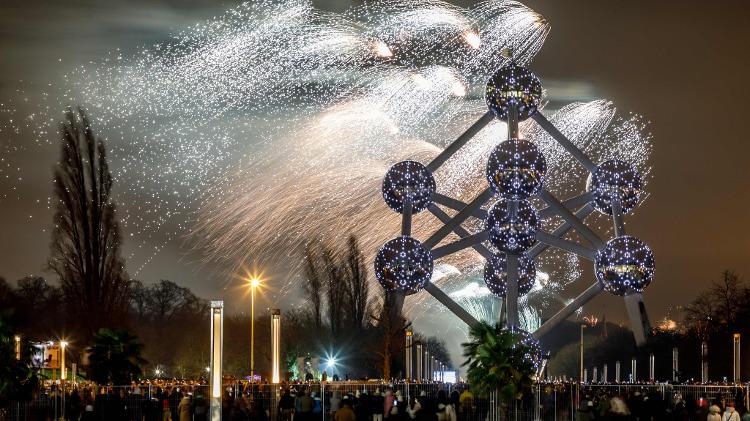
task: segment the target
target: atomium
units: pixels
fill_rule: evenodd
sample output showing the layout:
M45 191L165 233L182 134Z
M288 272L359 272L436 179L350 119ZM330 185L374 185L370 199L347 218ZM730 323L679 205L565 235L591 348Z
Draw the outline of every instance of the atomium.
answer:
M398 212L403 212L405 199L409 199L412 205L412 212L417 213L425 209L431 202L431 197L436 189L436 184L432 173L421 163L414 161L402 161L392 166L387 172L382 185L382 191L383 197L387 205L392 209Z
M539 149L534 143L520 139L511 139L501 143L493 150L487 163L486 177L494 193L511 200L527 199L538 192L542 186L543 180L547 170L546 159Z
M397 290L409 294L417 292L422 289L430 279L433 271L433 259L431 253L418 240L405 235L393 239L384 244L379 251L375 260L375 275L382 286L389 291Z
M492 259L486 262L484 269L484 280L490 292L499 297L505 297L507 290L507 261L505 253L499 253L494 255ZM532 289L535 282L536 274L536 269L533 261L522 256L518 260L518 295L526 295Z
M619 200L623 215L638 205L642 187L642 180L641 176L635 168L629 163L618 160L608 160L598 165L595 171L591 173L587 181L587 190L593 194L595 207L599 211L606 214L612 214L612 206L613 200Z
M631 236L620 236L609 241L604 249L600 250L597 254L595 262L595 270L597 278L602 284L605 290L613 294L621 296L634 292L640 293L651 283L655 268L655 262L653 252L643 241Z
M486 86L485 100L489 107L499 119L507 121L509 108L512 104L516 107L519 121L525 120L536 112L542 96L542 87L538 78L528 69L512 62L501 68L493 74Z
M536 233L539 229L540 219L539 214L529 200L512 201L500 198L488 211L485 223L486 228L489 232L490 242L498 249L510 253L518 254L524 252L536 242Z

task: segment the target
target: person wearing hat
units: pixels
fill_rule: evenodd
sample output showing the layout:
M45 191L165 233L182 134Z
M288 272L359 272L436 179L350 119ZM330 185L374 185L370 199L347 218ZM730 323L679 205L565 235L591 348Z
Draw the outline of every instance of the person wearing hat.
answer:
M728 403L726 409L722 418L722 421L741 421L739 413L735 410L734 405L733 403Z

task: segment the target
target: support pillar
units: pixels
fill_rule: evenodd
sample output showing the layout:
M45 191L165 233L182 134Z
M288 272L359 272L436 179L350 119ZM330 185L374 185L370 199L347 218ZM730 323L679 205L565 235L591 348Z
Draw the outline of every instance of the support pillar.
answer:
M210 356L211 360L210 369L210 417L211 421L221 421L222 405L222 382L223 340L223 322L224 306L223 301L211 301L211 326L210 333L211 349Z
M280 309L273 309L272 312L271 335L272 349L272 383L276 384L280 383L280 333L281 313Z
M605 363L603 366L602 373L602 381L603 383L607 383L608 381L608 364Z
M701 383L708 383L708 343L704 340L701 344Z
M674 382L678 382L679 364L679 352L677 347L673 347L672 354L672 381Z
M625 295L624 299L629 320L635 339L637 346L643 346L646 342L646 335L650 333L651 329L650 324L644 303L643 302L643 295L640 293L633 293Z
M649 356L649 381L653 382L654 380L655 382L655 357L653 353L652 352Z
M637 362L636 358L632 358L631 361L631 382L634 383L637 381Z
M424 378L423 371L423 348L422 344L418 342L416 345L416 380L421 382Z
M621 379L621 366L620 361L616 361L615 366L615 381L616 383L620 383Z
M405 360L405 377L407 381L413 380L412 376L413 372L413 366L412 361L413 353L413 349L412 345L413 341L413 333L411 329L407 329L405 339L405 353L406 351Z

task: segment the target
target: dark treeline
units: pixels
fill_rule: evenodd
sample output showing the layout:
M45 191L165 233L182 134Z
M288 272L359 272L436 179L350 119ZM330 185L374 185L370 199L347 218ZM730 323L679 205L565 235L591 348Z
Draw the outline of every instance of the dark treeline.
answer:
M631 371L631 359L636 357L638 380L648 380L649 354L654 353L656 380L672 380L672 353L675 346L678 350L679 368L678 377L679 381L701 380L701 343L706 342L708 351L708 372L710 381L732 381L733 369L733 335L738 332L745 342L750 336L750 285L737 274L727 270L717 280L707 283L708 287L686 306L678 308L673 320L652 320L653 331L647 346L638 349L628 327L605 322L584 329L585 363L591 379L593 367L597 366L600 374L604 364L608 364L609 381L613 380L615 361L621 361L621 379L626 380ZM578 378L580 322L568 322L562 326L555 338L566 338L561 342L548 342L548 348L554 352L550 364L550 374L554 376L566 375L570 378ZM749 364L742 364L742 378L747 378L750 374ZM742 356L746 359L749 355L744 346Z

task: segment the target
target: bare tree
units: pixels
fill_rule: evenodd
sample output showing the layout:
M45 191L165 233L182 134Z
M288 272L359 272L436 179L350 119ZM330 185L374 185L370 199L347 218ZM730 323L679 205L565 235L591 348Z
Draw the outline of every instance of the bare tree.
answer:
M358 330L364 327L367 322L367 315L369 303L369 286L367 278L367 271L364 256L361 251L355 236L350 236L348 243L348 253L346 259L346 307L347 318L353 330Z
M128 283L123 261L120 256L120 233L116 215L116 207L111 197L112 179L108 166L104 143L93 132L89 121L83 109L73 110L69 108L61 125L61 158L55 170L54 191L56 202L49 268L57 274L71 313L75 315L79 325L90 334L121 319L127 309L128 293Z
M319 268L317 253L311 242L306 248L305 265L305 273L307 280L303 285L305 296L311 307L312 318L316 329L322 328L322 289L323 283L322 274Z
M736 318L738 307L738 299L740 298L742 290L742 282L739 277L734 271L726 270L722 272L721 279L712 283L712 287L710 293L713 299L716 303L715 309L717 322L725 325L731 328L736 326Z

